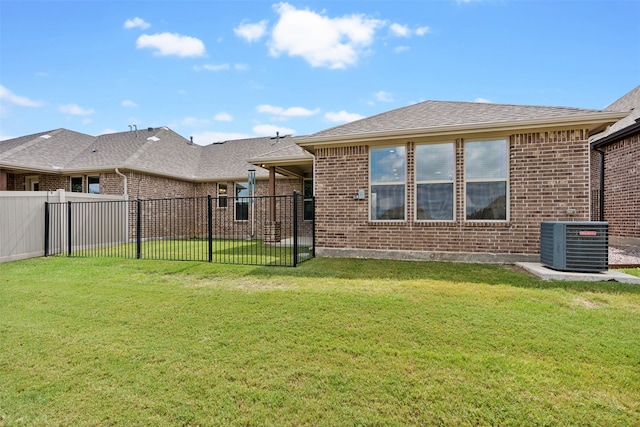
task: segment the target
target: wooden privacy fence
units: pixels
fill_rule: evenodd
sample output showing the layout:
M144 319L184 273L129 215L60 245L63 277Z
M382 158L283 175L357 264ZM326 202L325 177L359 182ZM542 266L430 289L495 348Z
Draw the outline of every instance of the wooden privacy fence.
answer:
M313 205L296 192L292 195L230 198L202 197L122 201L46 203L44 216L45 256L56 255L91 257L117 257L142 259L202 261L239 264L295 266L299 263L314 256L314 242Z
M98 195L66 192L62 190L37 192L31 191L0 191L0 263L9 261L43 256L45 247L44 236L45 223L43 219L45 210L45 202L65 202L70 201L74 203L82 201L125 201L125 196Z

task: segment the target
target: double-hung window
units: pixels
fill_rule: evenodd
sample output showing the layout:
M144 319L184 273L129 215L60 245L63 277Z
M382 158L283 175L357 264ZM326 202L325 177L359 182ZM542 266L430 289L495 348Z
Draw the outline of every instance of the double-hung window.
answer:
M444 143L416 145L415 152L416 210L416 220L435 221L454 221L454 211L455 147L453 142Z
M71 192L83 193L83 179L80 175L80 177L71 177Z
M303 218L305 221L309 221L313 220L314 216L313 186L313 180L308 179L303 181Z
M465 204L466 220L478 220L482 221L491 220L507 220L508 204L508 145L505 139L497 140L470 141L465 143Z
M87 180L88 186L88 192L94 194L99 194L100 192L100 180L99 176L88 176Z
M371 221L405 220L406 201L406 146L392 146L394 147L370 148L370 161L369 165L370 177L369 181L370 185L369 191L370 197L370 217Z
M249 187L248 182L243 182L239 183L235 183L235 221L247 221L249 218Z
M218 208L226 208L227 206L227 184L225 183L219 183L217 189L217 204Z

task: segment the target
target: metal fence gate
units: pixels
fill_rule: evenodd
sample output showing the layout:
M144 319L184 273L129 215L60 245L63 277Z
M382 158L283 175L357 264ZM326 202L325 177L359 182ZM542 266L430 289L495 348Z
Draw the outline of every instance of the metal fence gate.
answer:
M313 200L303 200L302 195L295 192L291 195L240 197L205 197L117 201L45 203L45 256L62 255L78 257L116 257L138 259L198 261L236 264L293 266L314 256L314 235Z

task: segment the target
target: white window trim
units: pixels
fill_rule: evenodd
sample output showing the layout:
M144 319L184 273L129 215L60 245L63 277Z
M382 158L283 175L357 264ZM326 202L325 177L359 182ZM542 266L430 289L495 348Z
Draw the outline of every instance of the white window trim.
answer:
M229 199L228 194L228 183L217 183L216 186L216 204L218 209L227 209L228 207L228 203ZM225 184L226 188L226 193L223 195L221 195L220 190L220 186ZM220 202L221 198L225 198L226 200L225 206L220 206ZM235 183L234 185L234 190L235 188Z
M34 188L35 184L39 184L39 178L38 174L33 176L27 176L25 179L25 190L28 191L35 191Z
M237 204L243 203L247 204L247 208L249 205L249 197L242 197L241 199L245 200L246 198L246 201L240 202L238 197L237 195L236 186L242 182L234 182L233 185L234 195L233 200L234 204L233 209L233 220L236 222L245 223L249 221L249 218L245 219L237 219Z
M495 223L508 223L510 220L510 145L508 137L498 137L494 138L472 139L463 141L463 180L464 182L462 195L464 200L463 205L463 218L465 222L472 223L484 223L488 222ZM503 140L506 144L506 178L466 179L466 151L467 143L487 141L496 141L499 140ZM473 183L476 182L506 182L505 190L506 194L505 219L467 219L467 211L466 207L467 203L467 183Z
M457 201L456 182L456 160L457 154L455 141L441 141L441 142L417 144L414 147L414 151L413 155L414 161L414 168L413 172L414 180L414 221L421 223L431 223L435 222L442 223L451 223L456 222ZM452 144L453 148L453 176L451 180L418 181L417 176L417 147L423 145L436 145L438 144ZM418 184L452 184L453 199L452 204L452 219L448 220L428 219L418 219Z
M408 175L409 172L407 167L408 149L407 144L401 144L397 145L389 145L369 147L368 160L368 191L369 199L367 200L368 204L368 221L375 223L386 223L390 222L397 223L404 223L408 222ZM402 183L394 182L378 182L372 185L371 172L371 153L372 149L389 148L393 147L403 147L405 150L405 170L404 179ZM373 195L372 190L372 186L390 186L393 185L404 185L404 219L372 219L371 211L372 199Z

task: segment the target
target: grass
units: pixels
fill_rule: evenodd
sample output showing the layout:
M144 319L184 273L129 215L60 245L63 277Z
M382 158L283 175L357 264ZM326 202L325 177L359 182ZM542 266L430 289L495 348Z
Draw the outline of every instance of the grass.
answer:
M543 282L511 267L445 263L331 259L312 259L296 268L235 266L201 263L53 257L0 264L0 425L527 425L640 425L640 287L612 282Z
M256 239L245 240L235 239L212 239L212 261L216 263L252 265L267 265L294 266L294 247L280 244L270 245ZM160 240L149 240L142 242L140 250L140 259L158 260L207 261L209 252L208 241L204 239L164 239ZM117 257L133 259L137 256L136 242L95 248L74 250L71 256L78 257ZM298 249L299 256L298 263L310 258L310 248L300 245ZM62 257L67 254L61 252Z

